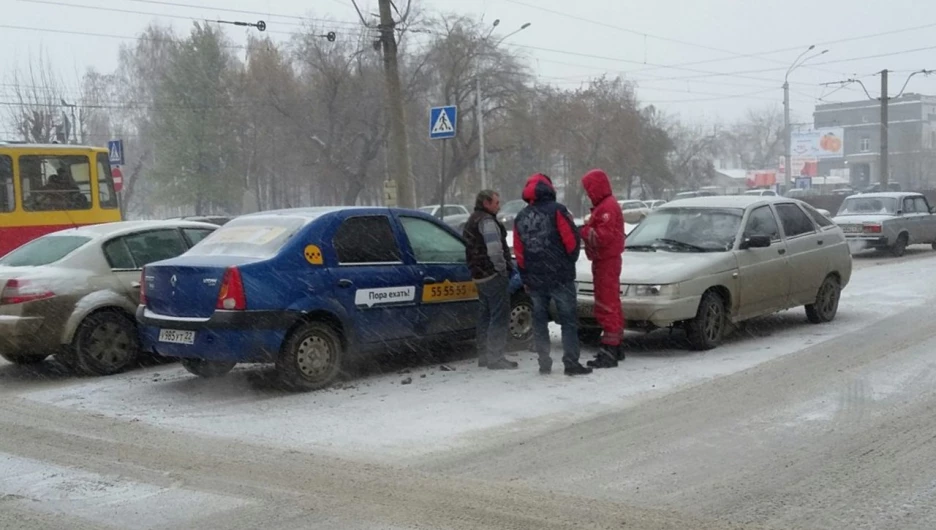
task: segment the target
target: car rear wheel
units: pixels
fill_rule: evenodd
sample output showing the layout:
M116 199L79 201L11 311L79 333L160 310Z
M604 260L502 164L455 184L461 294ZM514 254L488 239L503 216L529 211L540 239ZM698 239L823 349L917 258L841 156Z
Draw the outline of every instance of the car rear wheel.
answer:
M905 254L908 243L908 237L906 233L904 233L899 235L895 243L890 249L891 254L897 257L901 257Z
M289 336L276 362L276 368L281 382L287 389L297 391L311 391L327 387L339 376L344 355L344 347L338 334L331 326L322 322L310 322L302 325Z
M509 329L510 339L513 346L520 347L531 341L533 333L533 307L532 300L525 292L519 292L512 297L509 318Z
M839 281L833 276L827 276L817 292L816 300L814 303L805 306L807 317L810 322L816 324L831 322L836 316L840 298L841 288Z
M225 375L235 367L236 362L215 361L199 359L183 358L180 361L183 367L192 374L204 378L217 378Z
M686 331L691 349L701 351L713 349L721 343L725 334L728 319L725 302L719 294L713 291L708 291L703 295L695 318L686 323Z
M33 365L41 363L45 360L48 355L26 355L18 354L4 353L0 355L4 359L13 364L22 365Z
M80 373L91 375L112 375L122 371L139 361L140 347L135 324L129 317L117 311L100 311L89 316L79 325L72 347L71 357L65 363Z

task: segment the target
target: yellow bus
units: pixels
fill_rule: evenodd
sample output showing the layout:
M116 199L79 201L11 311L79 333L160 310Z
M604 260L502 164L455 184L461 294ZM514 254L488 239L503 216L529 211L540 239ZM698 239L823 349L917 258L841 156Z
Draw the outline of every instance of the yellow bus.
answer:
M51 232L84 225L121 221L118 198L114 186L106 148L59 144L48 145L0 142L0 257L31 240Z

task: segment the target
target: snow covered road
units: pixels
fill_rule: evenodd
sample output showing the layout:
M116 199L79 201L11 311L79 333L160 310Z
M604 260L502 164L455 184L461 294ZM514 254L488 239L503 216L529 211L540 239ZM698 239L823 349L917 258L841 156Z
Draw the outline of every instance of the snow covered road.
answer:
M858 256L852 283L844 290L838 318L829 325L809 325L801 309L751 322L720 348L703 354L686 351L665 332L630 336L631 354L621 367L580 378L538 375L530 353L520 353L520 371L492 372L475 367L474 359L450 363L452 372L433 365L362 378L323 392L289 395L270 388L258 367L245 367L220 380L200 380L171 364L102 379L74 379L48 366L37 372L0 364L0 397L9 403L0 415L0 506L43 517L50 527L59 527L65 513L90 527L120 526L121 513L139 512L146 528L180 527L178 521L214 521L236 529L275 511L274 527L411 528L419 523L435 528L488 528L605 527L627 521L635 528L793 528L932 528L936 521L936 477L926 475L936 461L933 434L936 326L926 314L936 298L936 253L918 251L899 261L879 256ZM62 483L103 484L100 495L89 501L86 486L62 496ZM171 519L145 515L153 503L177 507ZM186 503L172 501L179 493L199 500L205 511L195 514ZM560 500L598 511L567 508L553 513L546 503ZM848 504L866 490L875 492L877 502ZM354 490L370 508L358 511L347 497ZM453 521L431 513L434 503L452 511ZM454 505L437 496L447 491L464 492ZM313 507L316 525L302 526ZM411 493L389 493L394 484ZM334 487L333 503L322 499ZM33 477L46 487L28 486Z

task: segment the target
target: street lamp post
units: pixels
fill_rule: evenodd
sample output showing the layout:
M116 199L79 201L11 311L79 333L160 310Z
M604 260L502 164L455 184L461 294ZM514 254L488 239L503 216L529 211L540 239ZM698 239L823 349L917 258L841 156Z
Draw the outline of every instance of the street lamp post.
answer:
M480 73L480 60L475 79L477 116L479 132L479 167L481 175L481 189L487 189L486 160L486 156L484 138L484 120L482 104L482 97ZM510 37L529 27L532 24L528 22L524 24L518 29L502 38L495 43L495 47ZM494 29L501 21L498 19L493 22L491 30L484 38L481 42L485 43L490 36Z
M815 48L815 45L810 45L805 51L801 53L791 65L785 74L783 88L784 93L783 97L784 113L784 156L785 166L784 170L785 176L784 183L787 189L790 188L792 180L791 155L790 103L789 102L789 86L788 77L794 70L812 59L828 52L828 48L801 61L801 60L807 53Z

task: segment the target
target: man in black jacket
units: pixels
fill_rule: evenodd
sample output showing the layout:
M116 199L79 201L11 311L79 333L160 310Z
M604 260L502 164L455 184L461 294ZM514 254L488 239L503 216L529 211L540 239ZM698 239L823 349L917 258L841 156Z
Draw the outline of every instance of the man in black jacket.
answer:
M477 196L474 211L466 223L463 232L466 243L466 259L478 291L480 308L477 329L477 347L479 354L479 366L485 366L493 370L518 368L518 363L507 360L504 356L508 335L509 315L510 308L509 279L512 272L512 261L506 239L506 228L495 218L501 206L499 195L491 190L482 190Z
M534 348L539 355L540 373L547 374L551 372L552 363L548 328L550 300L555 303L562 336L564 374L572 376L591 373L593 369L581 366L579 349L576 290L575 286L576 264L581 248L581 240L571 215L566 207L556 201L556 194L551 181L545 174L535 174L529 178L521 196L528 204L516 217L514 223L514 250L522 280L533 301Z

